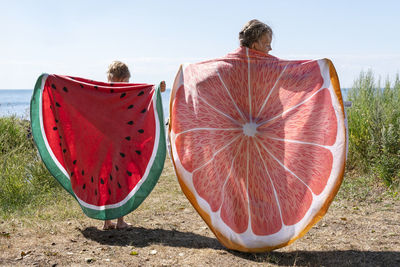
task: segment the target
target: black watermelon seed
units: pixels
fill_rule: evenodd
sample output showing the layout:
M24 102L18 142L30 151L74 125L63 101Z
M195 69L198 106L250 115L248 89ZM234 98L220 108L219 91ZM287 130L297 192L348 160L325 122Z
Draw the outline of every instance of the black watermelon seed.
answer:
M126 93L122 93L120 96L120 98L122 98L126 96Z
M113 93L114 91L114 89L112 89L111 88L110 93Z
M62 139L62 136L60 134L59 138Z
M134 105L131 105L127 108L130 109L134 107Z
M140 96L144 94L144 91L142 91L137 95Z
M120 170L119 169L117 165L115 165L115 166L116 171Z
M139 155L141 155L141 151L137 150L135 152Z
M113 178L111 174L110 175L110 180L112 181Z
M56 118L55 122L58 123L58 120Z
M104 181L101 177L100 180L101 184L104 184Z
M53 127L53 130L57 130L57 127Z
M111 191L112 190L108 189L109 195L111 195Z
M121 188L122 188L119 182L118 183L118 187Z
M85 88L84 87L81 83L80 86L81 88Z
M65 149L63 149L63 153L66 153L67 150Z
M98 90L98 86L94 86L95 89Z
M95 188L95 195L97 195L97 190Z
M72 177L74 174L74 172L71 172L70 176Z
M120 155L121 157L125 157L125 154L121 152Z
M75 165L77 161L78 160L74 160L73 163Z
M129 141L131 138L132 137L129 136L125 137L125 139Z
M62 146L61 142L60 141L59 145Z
M54 89L56 89L56 86L53 84L50 86Z
M65 87L63 87L63 90L66 92L68 92L68 89Z
M127 170L127 174L130 176L132 176L132 173L128 171Z
M56 101L56 106L59 107L61 107L61 105L57 102Z
M84 175L84 170L82 170L82 175Z
M114 84L112 83L110 83L110 86L114 86Z
M86 185L87 184L83 184L83 189L85 189Z
M141 113L145 113L146 112L146 108L142 110Z
M53 109L52 105L50 105L50 109Z
M133 125L135 123L132 121L130 121L126 124Z
M91 178L91 181L93 184L94 180L93 175Z
M140 133L144 133L144 130L143 129L139 129L138 132Z

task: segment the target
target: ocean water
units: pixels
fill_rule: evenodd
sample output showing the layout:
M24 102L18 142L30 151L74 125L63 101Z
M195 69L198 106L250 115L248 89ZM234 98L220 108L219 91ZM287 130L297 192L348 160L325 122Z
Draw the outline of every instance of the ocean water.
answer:
M15 115L16 116L25 119L29 119L30 102L32 94L33 94L33 90L29 89L23 89L19 90L0 90L0 117ZM164 118L167 118L169 111L169 105L170 89L166 89L166 91L160 95L162 95L163 108L164 114Z
M29 119L29 111L30 101L33 91L34 90L28 89L22 90L0 90L0 116L7 116L14 115L21 118L25 119ZM169 108L170 88L160 95L162 95L163 108L164 112L164 118L167 118L169 113ZM347 100L348 89L343 87L342 92L344 100Z

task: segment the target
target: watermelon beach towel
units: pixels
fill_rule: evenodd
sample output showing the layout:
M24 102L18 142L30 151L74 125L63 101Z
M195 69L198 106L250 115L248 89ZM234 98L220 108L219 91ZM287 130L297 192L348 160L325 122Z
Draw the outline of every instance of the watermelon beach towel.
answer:
M287 245L303 235L324 215L337 192L342 181L346 156L346 121L338 78L334 66L329 59L292 61L281 59L242 47L223 58L182 66L177 74L170 98L170 121L169 136L175 170L183 192L222 244L229 248L241 251L256 252L267 251Z
M43 161L50 172L70 194L76 198L85 214L90 217L103 220L118 218L127 214L138 207L151 191L157 182L162 171L166 152L162 105L159 88L153 85L122 83L106 83L74 77L43 74L37 80L31 102L31 122L34 139Z

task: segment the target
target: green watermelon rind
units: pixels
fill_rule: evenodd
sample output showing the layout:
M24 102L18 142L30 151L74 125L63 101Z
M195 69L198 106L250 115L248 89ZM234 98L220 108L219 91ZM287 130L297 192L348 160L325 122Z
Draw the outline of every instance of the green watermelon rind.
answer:
M46 143L44 136L44 130L42 133L42 125L40 113L43 88L49 74L42 74L38 79L36 83L31 101L31 107L30 111L31 119L31 125L34 139L40 155L45 165L49 171L64 188L77 200L83 211L88 217L102 220L113 219L121 217L136 209L143 202L153 189L158 181L164 166L166 154L165 132L163 122L164 121L162 104L160 90L158 86L153 96L153 103L155 102L156 108L154 109L156 114L155 122L158 122L159 126L155 129L159 131L159 136L154 145L157 149L153 162L150 158L149 164L152 163L149 171L146 177L142 177L142 183L134 194L123 205L113 208L106 208L106 206L94 208L87 207L88 204L79 199L72 190L71 183L68 175L64 168L58 162L56 158L51 151L50 147Z
M65 190L73 196L76 197L72 189L71 183L66 171L61 165L57 167L57 163L53 160L53 156L49 153L53 153L46 147L46 142L42 134L41 107L43 87L48 76L48 74L42 74L37 80L31 100L30 106L30 110L31 126L34 140L38 149L43 162L51 174L52 174Z

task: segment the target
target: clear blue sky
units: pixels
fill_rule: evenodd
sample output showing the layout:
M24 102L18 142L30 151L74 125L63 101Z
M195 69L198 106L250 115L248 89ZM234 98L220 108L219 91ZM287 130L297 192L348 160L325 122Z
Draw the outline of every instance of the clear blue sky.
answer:
M132 82L155 83L164 79L170 88L180 64L193 62L222 56L238 47L237 35L244 23L251 19L256 18L270 25L274 31L273 50L271 54L284 59L313 59L325 57L330 58L336 66L342 87L351 87L354 80L362 70L366 71L370 69L384 80L388 77L393 81L396 73L400 73L400 1L341 0L329 1L294 1L224 1L174 1L146 1L60 0L54 1L34 0L0 0L0 89L32 89L37 77L43 72L78 76L99 80L106 80L106 67L113 60L120 60L126 62L133 73Z

